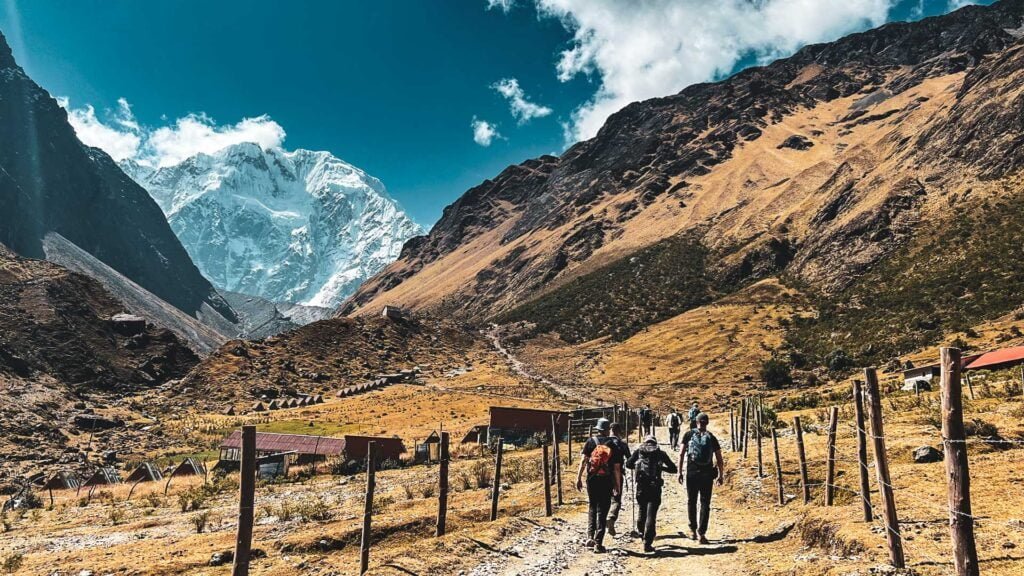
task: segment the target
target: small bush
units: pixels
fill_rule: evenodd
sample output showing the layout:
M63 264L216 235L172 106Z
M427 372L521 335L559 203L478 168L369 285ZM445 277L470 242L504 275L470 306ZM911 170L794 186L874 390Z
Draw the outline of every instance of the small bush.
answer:
M13 524L8 516L6 508L5 510L0 511L0 528L4 533L9 532L13 529Z
M117 525L122 523L125 518L125 513L123 509L119 507L115 506L109 509L108 513L108 517L113 525Z
M433 483L428 483L423 486L422 491L422 498L430 498L434 496L436 487Z
M411 500L415 498L415 494L411 485L405 484L403 487L405 494L407 500Z
M315 496L303 500L297 503L294 510L306 521L323 522L328 520L332 517L332 513L326 501L321 496Z
M191 522L195 529L197 534L202 534L206 527L211 513L208 511L202 511L197 513L191 517Z
M770 358L762 363L759 374L761 378L769 389L778 389L792 384L793 380L789 365L782 361L776 358Z
M458 475L459 482L458 486L464 491L472 489L472 482L470 476L467 472L463 471Z
M13 552L5 557L2 564L0 566L7 574L13 574L21 568L24 562L23 554L17 552Z
M383 512L395 502L394 498L388 495L385 495L375 499L373 503L372 509L375 514L378 514Z
M148 506L152 508L157 508L162 507L164 503L163 499L158 492L150 492L142 497L142 501Z
M489 462L484 460L480 460L475 462L471 470L474 482L477 488L486 488L491 486L492 478L491 467Z

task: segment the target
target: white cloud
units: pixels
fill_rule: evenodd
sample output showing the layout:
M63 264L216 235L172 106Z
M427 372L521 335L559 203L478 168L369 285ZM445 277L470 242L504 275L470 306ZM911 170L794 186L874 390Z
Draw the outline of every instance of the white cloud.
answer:
M212 153L231 145L246 142L256 143L265 148L280 147L286 135L284 129L267 115L243 119L236 124L220 125L203 113L186 115L167 126L153 128L141 126L136 119L127 100L120 97L116 110L107 110L102 120L90 104L74 109L67 98L58 98L59 104L67 110L70 123L83 143L102 149L117 161L131 159L146 165L157 166L173 165L199 153Z
M478 145L486 147L490 145L494 139L498 139L502 138L501 134L497 131L497 126L474 116L471 125L473 132L473 139Z
M949 11L953 11L964 7L970 5L976 4L976 0L948 0L947 5Z
M142 142L141 132L132 114L128 103L122 99L118 101L118 110L108 112L111 124L106 124L98 118L92 105L87 105L81 108L71 108L68 98L58 98L58 103L68 111L68 119L80 140L87 145L99 148L105 151L116 161L135 157L139 152Z
M522 125L534 118L544 117L553 113L551 108L528 101L524 91L519 85L518 80L514 78L506 78L494 83L491 87L504 97L509 103L511 113L517 120L518 124Z
M156 160L155 164L159 166L173 165L198 153L212 153L231 145L246 142L258 143L263 149L280 147L286 135L284 129L267 115L251 118L246 118L233 125L219 126L215 121L204 114L191 114L185 117L177 119L173 125L158 128L148 135L146 146L147 150Z
M805 44L832 40L851 32L883 24L895 0L721 0L711 2L704 0L534 0L540 16L556 18L573 34L572 45L560 54L556 69L559 80L567 81L580 75L597 75L600 81L597 93L572 114L569 142L593 137L611 114L632 102L676 93L688 85L715 79L730 72L740 60L751 55L763 63L792 53Z
M487 9L500 9L502 12L507 13L512 9L515 4L516 0L487 0Z

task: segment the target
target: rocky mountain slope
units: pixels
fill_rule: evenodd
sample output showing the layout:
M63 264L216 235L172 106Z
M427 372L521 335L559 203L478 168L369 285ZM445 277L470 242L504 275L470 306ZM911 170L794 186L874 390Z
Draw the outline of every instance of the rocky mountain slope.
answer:
M256 144L242 142L215 153L194 155L177 165L152 169L127 160L121 167L151 194L166 214L169 223L201 271L220 289L257 296L276 302L288 302L335 308L363 282L398 257L403 242L424 231L404 214L377 179L323 151L264 149Z
M913 23L894 23L827 44L807 46L790 58L740 72L725 81L691 86L676 95L632 104L611 117L595 138L575 145L559 157L545 156L513 166L469 191L448 208L428 236L407 242L398 260L366 284L341 309L346 315L394 303L474 320L527 321L575 343L605 336L623 340L651 325L726 296L762 278L779 277L808 296L810 303L827 306L866 309L871 300L846 298L852 289L867 297L879 287L866 284L866 273L884 262L899 262L921 272L915 280L939 287L952 283L931 258L943 249L969 265L963 243L935 232L969 213L973 222L991 222L1021 194L1016 175L1023 159L1020 86L1024 81L1024 0L1004 0L988 7L968 7L950 14ZM827 317L810 314L811 337L791 344L817 356L838 345L856 314L828 325ZM890 269L891 299L889 332L910 331L921 304L902 299L909 277ZM1003 295L975 308L978 315L1005 312L1024 282L1012 271L999 282ZM878 360L880 346L857 352L865 362ZM898 353L904 346L893 344L886 353ZM931 325L945 321L938 311ZM963 234L984 235L983 227Z
M126 309L94 280L45 261L23 258L0 246L0 390L5 401L0 404L0 470L4 460L16 461L59 454L69 435L89 426L92 413L87 406L120 402L123 397L158 387L172 379L183 377L200 359L173 333L148 323L114 320L114 316L123 313Z
M198 316L205 310L234 322L234 316L230 308L197 269L168 225L159 208L144 190L124 174L106 153L81 144L67 120L67 114L47 92L30 79L15 61L5 39L0 34L0 242L21 255L37 258L44 257L43 240L47 233L55 232L144 288L191 316Z

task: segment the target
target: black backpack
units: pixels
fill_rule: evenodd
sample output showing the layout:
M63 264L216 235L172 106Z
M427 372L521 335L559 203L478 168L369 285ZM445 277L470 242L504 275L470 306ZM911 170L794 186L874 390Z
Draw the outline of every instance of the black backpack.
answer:
M655 447L649 450L642 446L637 449L637 459L635 468L637 485L645 487L654 486L660 486L662 482L661 473L661 452L660 448Z

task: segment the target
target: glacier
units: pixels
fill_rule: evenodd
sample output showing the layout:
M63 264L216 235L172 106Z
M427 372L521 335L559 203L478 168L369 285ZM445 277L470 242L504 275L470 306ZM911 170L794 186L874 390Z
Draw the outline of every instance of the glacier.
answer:
M200 153L172 166L152 167L127 159L119 165L134 180L147 190L163 211L172 228L203 275L219 289L256 296L276 302L333 308L342 303L359 285L397 258L406 239L424 234L424 229L407 216L378 179L324 151L265 149L254 143L239 143L212 154Z

